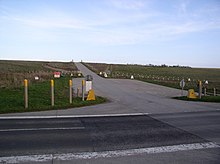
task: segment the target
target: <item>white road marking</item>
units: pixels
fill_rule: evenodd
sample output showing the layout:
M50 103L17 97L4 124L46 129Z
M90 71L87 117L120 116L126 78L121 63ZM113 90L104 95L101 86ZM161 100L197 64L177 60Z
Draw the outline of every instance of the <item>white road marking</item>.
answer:
M91 152L77 153L57 154L38 155L22 156L20 156L0 157L0 163L23 163L28 162L26 163L37 162L43 162L55 160L68 161L76 159L80 159L105 158L117 157L128 156L144 154L168 153L173 152L181 151L196 150L205 149L216 148L220 148L220 146L212 142L207 142L205 143L199 143L187 144L168 146L157 147L147 148L134 149L126 150L106 151L102 152Z
M85 127L68 127L64 128L34 128L20 129L1 129L0 132L7 132L22 131L41 131L56 130L72 130L85 129Z
M7 117L7 116L0 117L0 120L13 119L43 119L58 118L77 118L92 117L113 117L128 116L138 116L149 115L149 113L129 113L125 114L108 114L92 115L68 115L52 116L11 116Z

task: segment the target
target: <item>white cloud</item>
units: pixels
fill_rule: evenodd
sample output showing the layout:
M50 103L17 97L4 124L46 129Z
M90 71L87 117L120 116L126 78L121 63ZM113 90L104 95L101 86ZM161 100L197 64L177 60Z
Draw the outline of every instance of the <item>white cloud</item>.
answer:
M117 8L120 9L140 9L144 7L145 6L145 2L147 1L137 0L107 0L108 3L112 5L112 6Z
M187 0L181 0L183 1L179 1L181 2L177 4L175 8L176 8L178 14L183 15L187 14L187 10L189 9L187 9L189 5L189 1Z
M0 18L7 21L15 22L23 26L24 30L29 29L30 33L33 32L30 38L36 38L40 39L42 38L37 36L45 36L49 40L72 40L77 39L77 41L92 44L114 45L131 44L159 42L163 41L172 40L187 34L194 32L199 32L211 29L220 29L220 21L214 17L210 20L202 19L198 19L204 16L201 11L197 13L197 19L191 19L191 14L187 14L187 19L179 20L179 17L170 13L161 13L155 10L149 10L145 11L140 9L146 7L145 1L137 0L109 0L105 2L111 3L111 5L119 9L134 9L139 11L137 12L126 12L126 15L122 12L114 12L110 10L101 9L93 15L90 20L86 15L80 17L75 16L74 13L69 13L65 11L50 10L46 13L36 14L34 17L14 15L1 13L4 17ZM187 11L187 3L184 2L180 4L178 9L185 14ZM212 10L212 15L217 13ZM195 11L193 14L196 15Z

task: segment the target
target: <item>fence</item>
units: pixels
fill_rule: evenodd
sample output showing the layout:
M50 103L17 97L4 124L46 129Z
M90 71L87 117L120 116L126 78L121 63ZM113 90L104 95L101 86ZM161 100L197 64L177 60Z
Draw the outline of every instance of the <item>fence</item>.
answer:
M197 90L198 88L197 83L199 79L195 79L190 77L165 76L161 76L149 74L128 73L125 73L116 71L111 74L112 79L113 78L130 79L132 75L135 79L136 79L148 82L150 82L162 85L176 88L180 88L179 84L182 79L185 79L186 85L184 89L189 89L194 88L192 89ZM206 95L213 95L220 96L218 91L220 87L220 83L216 82L209 81L210 85L206 86L207 90ZM204 79L201 81L205 81L208 79ZM214 90L215 87L215 92ZM205 96L205 91L204 94Z
M208 92L207 93L206 88L204 88L204 96L220 96L220 93L217 92L219 91L215 88L213 88L213 92Z

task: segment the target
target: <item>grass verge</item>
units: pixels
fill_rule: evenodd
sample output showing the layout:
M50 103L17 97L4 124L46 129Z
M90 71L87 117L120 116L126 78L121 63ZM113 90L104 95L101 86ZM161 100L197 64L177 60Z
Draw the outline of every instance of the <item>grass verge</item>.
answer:
M187 98L187 96L183 96L181 97L174 97L174 99L183 100L188 101L192 101L207 102L213 102L220 103L220 96L210 96L202 97L200 100L199 98L193 99Z
M78 107L86 106L103 103L106 102L106 99L101 97L96 96L96 100L94 101L82 101L81 98L73 98L73 103L69 105L69 91L68 82L69 84L68 78L63 78L59 79L55 79L55 106L51 108L50 89L50 81L46 81L38 83L35 83L29 84L28 91L29 101L29 105L28 109L24 109L24 89L23 87L10 89L8 88L0 88L0 114L7 113L26 112L41 111L59 109L64 109Z

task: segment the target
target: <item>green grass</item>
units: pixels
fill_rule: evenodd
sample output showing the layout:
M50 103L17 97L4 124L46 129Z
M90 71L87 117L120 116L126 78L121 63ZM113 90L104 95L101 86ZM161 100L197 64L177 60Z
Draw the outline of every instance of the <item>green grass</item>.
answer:
M183 97L174 97L174 99L182 100L189 101L193 101L208 102L213 102L220 103L220 96L210 96L202 97L200 100L199 98L193 99L188 98L185 96L181 96Z
M25 112L37 111L52 110L57 110L75 107L78 107L92 105L102 103L106 101L106 99L101 97L96 97L96 101L81 101L81 98L73 98L73 103L69 105L69 90L68 85L69 79L67 78L61 78L59 79L55 79L55 106L51 108L50 89L50 81L46 81L37 83L33 83L29 84L28 90L29 100L29 107L28 109L24 109L24 89L23 87L17 88L0 88L0 114L4 113Z

